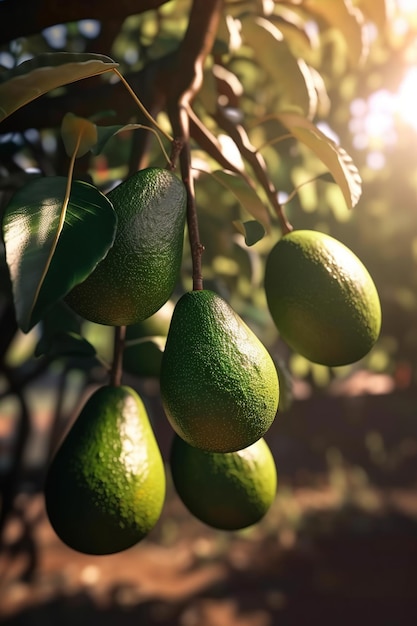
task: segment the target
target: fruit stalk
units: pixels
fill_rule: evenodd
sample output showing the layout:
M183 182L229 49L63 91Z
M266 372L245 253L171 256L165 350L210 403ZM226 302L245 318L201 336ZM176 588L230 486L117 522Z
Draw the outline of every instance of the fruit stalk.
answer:
M192 261L192 270L193 290L203 290L202 263L202 255L204 248L200 240L197 211L196 206L194 183L191 165L191 158L189 138L189 120L187 111L185 106L179 105L177 119L181 137L183 137L183 145L179 156L182 180L186 189L187 197L187 221L189 242L191 251Z
M223 5L223 0L194 0L191 10L187 30L179 48L176 61L179 71L174 74L176 80L171 80L167 89L167 107L175 139L183 145L179 156L182 179L187 192L187 221L193 268L193 290L203 290L203 283L201 267L201 258L204 248L200 241L191 163L189 117L190 103L202 85L204 61L211 50L215 39Z
M117 387L121 385L121 381L123 372L123 354L125 342L126 330L126 326L114 326L114 345L112 366L110 374L110 385Z

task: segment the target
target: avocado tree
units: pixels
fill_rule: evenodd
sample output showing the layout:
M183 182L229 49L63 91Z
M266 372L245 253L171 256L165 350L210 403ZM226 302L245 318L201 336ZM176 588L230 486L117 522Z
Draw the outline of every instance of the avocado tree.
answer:
M0 3L0 39L7 68L0 75L1 188L3 240L0 356L5 388L1 397L16 396L20 405L20 427L13 460L3 485L2 522L11 506L30 419L24 387L58 363L62 365L61 386L72 369L85 371L85 382L120 391L130 338L161 358L162 366L161 390L170 421L182 439L189 426L176 424L178 396L192 389L186 398L192 424L188 444L194 444L202 432L204 454L232 454L261 440L276 413L282 369L271 371L271 356L239 316L243 316L269 350L282 330L274 308L286 301L285 326L295 320L325 343L326 329L318 331L321 306L327 308L325 324L332 325L332 359L326 365L347 365L367 354L378 338L381 320L378 296L369 275L354 254L315 234L295 254L303 257L297 278L297 260L285 251L279 265L269 269L267 295L264 289L264 264L275 244L304 226L299 210L308 191L326 201L328 187L346 212L355 207L363 190L360 174L348 152L322 127L331 107L327 87L337 64L354 67L366 63L366 32L382 25L386 3L362 0L353 5L346 0L322 1L149 0L118 3L117 12L105 3L69 3L56 9L39 0L22 19L16 4ZM165 353L159 334L138 328L169 303L180 302L186 313L177 312ZM236 417L236 442L214 450L207 441L223 420ZM17 365L9 362L14 340L23 334L34 337L33 352ZM93 339L99 331L115 333L109 363ZM286 297L273 278L287 275L301 284L299 295ZM77 449L90 458L99 435L89 433ZM200 398L200 412L209 404L206 423L192 431L196 418L192 408ZM351 328L354 356L343 354L350 337L337 342L342 329ZM102 500L101 513L121 516L112 498ZM312 293L306 307L302 301L303 280ZM194 294L195 305L184 305L184 295ZM303 355L303 337L296 337L296 350ZM220 398L224 413L219 416L215 397ZM123 418L124 410L116 407L110 413ZM265 389L257 379L267 371ZM239 410L254 418L245 424ZM52 503L59 487L49 488ZM84 481L75 494L89 490ZM182 247L185 221L188 241ZM304 355L314 362L308 347ZM268 412L261 424L259 412ZM120 450L124 446L119 428Z

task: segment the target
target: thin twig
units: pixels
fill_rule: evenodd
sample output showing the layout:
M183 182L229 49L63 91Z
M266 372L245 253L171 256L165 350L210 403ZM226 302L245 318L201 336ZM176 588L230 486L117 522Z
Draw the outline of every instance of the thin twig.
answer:
M182 149L179 156L182 179L187 193L187 217L188 233L192 259L192 268L193 290L203 290L202 263L202 255L204 248L200 240L197 211L196 205L193 174L191 166L191 155L189 139L189 120L186 106L178 107L178 115L177 124L181 135L184 139Z
M171 156L171 168L175 163L175 159L179 156L181 175L187 194L187 221L193 268L193 290L203 290L202 265L202 255L204 248L200 240L195 196L193 172L191 166L190 125L189 113L192 100L202 85L204 63L213 46L223 6L223 0L194 0L191 10L187 29L179 48L176 60L176 71L172 73L166 89L168 114L170 119L177 144L173 146L173 152Z
M140 109L143 114L158 130L162 134L170 141L174 140L157 122L148 111L144 106L131 87L128 82L123 76L116 68L112 68L112 70L119 78Z
M110 374L110 384L113 386L120 386L123 372L123 356L126 332L126 326L116 326L114 329L114 346L112 366Z
M278 192L268 175L266 165L262 157L251 143L246 131L241 124L236 124L227 117L220 107L215 114L214 118L222 129L225 130L237 145L242 155L248 162L251 166L260 184L263 188L274 211L280 222L282 230L284 234L294 230L286 216L283 208L278 199Z

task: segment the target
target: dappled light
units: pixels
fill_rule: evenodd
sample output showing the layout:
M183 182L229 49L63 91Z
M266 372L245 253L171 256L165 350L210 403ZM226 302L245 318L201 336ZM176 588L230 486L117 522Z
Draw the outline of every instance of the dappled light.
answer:
M352 626L406 626L417 623L417 217L417 13L415 0L265 0L146 0L122 3L37 1L26 15L14 2L0 1L0 503L0 623L9 626L45 626L68 623L131 626ZM45 478L92 395L107 387L115 402L85 418L85 439L79 439L77 468L71 442L62 462L63 483L55 482L45 503ZM140 475L149 458L140 440L140 423L128 421L139 394L161 459L155 490L142 485ZM129 511L148 513L155 492L161 499L140 541L125 550L111 541L125 530ZM74 540L75 550L64 544L50 522L57 517ZM79 520L89 506L96 516L98 502L104 502L94 525ZM122 413L114 391L122 386L130 399ZM195 311L180 313L191 293ZM104 556L87 552L97 540ZM103 521L118 528L103 535ZM276 249L288 250L277 262Z

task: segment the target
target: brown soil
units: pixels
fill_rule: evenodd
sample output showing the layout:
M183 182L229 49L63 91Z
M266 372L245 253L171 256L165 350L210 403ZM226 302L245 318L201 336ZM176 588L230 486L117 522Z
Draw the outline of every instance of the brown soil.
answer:
M417 392L398 392L385 395L353 397L319 397L297 402L277 420L267 437L276 458L280 479L277 502L259 525L239 533L216 532L192 518L169 487L167 503L159 523L146 540L122 554L105 557L87 557L65 547L55 535L45 516L42 496L31 473L26 478L5 532L5 544L0 555L0 623L11 626L88 625L159 626L335 626L402 626L417 624L417 443L416 418ZM169 445L169 435L163 423L155 424L165 455Z

